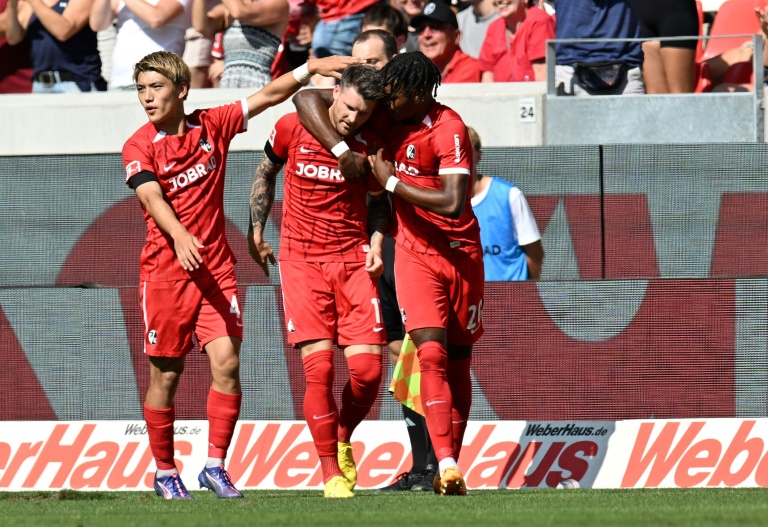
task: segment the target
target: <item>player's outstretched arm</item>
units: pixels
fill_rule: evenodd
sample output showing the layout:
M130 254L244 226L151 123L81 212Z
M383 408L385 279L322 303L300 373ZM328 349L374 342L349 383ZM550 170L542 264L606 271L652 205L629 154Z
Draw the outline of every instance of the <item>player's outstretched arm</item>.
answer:
M173 240L175 253L183 269L190 271L198 269L203 260L198 250L204 247L178 220L175 214L169 205L164 199L160 185L157 181L149 181L139 185L135 190L137 196L147 212L153 219L160 229L171 236Z
M360 60L345 56L332 56L321 59L309 59L306 64L301 66L295 70L287 73L269 83L262 89L247 98L249 118L253 117L268 108L286 100L303 86L313 75L317 74L328 77L341 78L340 72L351 64L360 62Z
M266 276L270 276L268 262L275 266L276 260L271 246L263 240L263 234L266 222L274 202L276 181L276 177L283 165L273 162L266 154L256 170L254 181L249 198L250 210L250 222L248 234L249 253L254 260L262 269Z
M442 188L436 189L430 189L419 187L405 183L396 177L393 164L383 158L383 149L379 149L377 153L368 157L377 181L389 191L408 202L414 205L447 218L456 219L462 215L466 201L466 196L469 180L469 174L456 173L440 175Z
M343 138L332 125L328 111L333 102L333 89L320 88L314 89L302 90L291 99L297 110L297 114L302 125L328 150L334 152L334 148L344 142ZM347 148L344 152L337 156L340 170L345 179L358 179L367 175L368 165L366 157Z

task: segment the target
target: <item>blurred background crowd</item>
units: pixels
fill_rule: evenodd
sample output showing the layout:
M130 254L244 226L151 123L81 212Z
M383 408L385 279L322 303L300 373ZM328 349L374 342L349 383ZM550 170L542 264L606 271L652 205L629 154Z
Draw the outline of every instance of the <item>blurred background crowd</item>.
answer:
M700 1L696 0L360 0L0 0L0 93L54 93L133 89L132 66L146 54L162 49L180 54L192 69L192 88L261 88L273 78L300 65L310 56L349 55L358 34L374 28L393 33L399 52L422 51L441 69L444 83L546 81L546 41L554 39L569 39L556 46L555 76L558 95L646 94L750 90L754 87L753 42L749 35L768 33L767 0ZM743 37L700 39L696 36L739 35Z

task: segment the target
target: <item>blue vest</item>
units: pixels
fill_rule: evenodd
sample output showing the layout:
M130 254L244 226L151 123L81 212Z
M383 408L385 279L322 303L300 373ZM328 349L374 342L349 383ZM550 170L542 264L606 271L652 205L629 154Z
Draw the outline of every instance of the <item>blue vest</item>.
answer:
M509 202L510 191L515 185L498 178L493 178L483 200L472 208L479 222L486 281L515 281L528 279L528 270L526 257L518 242Z
M59 42L42 24L36 15L32 15L27 32L31 47L30 54L33 64L34 74L44 71L69 71L82 91L90 91L91 83L95 84L100 91L106 89L106 85L101 76L101 61L98 50L96 33L92 31L87 23L81 30L65 42ZM61 0L51 8L61 15L68 4L69 0Z

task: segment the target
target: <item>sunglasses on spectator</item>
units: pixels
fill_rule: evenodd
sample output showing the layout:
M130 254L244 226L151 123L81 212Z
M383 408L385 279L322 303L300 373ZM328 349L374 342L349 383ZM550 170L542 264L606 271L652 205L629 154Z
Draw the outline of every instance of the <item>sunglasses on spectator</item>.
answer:
M434 21L429 21L421 24L415 28L417 33L420 34L427 28L429 28L433 31L437 31L446 32L452 29L456 29L452 24Z

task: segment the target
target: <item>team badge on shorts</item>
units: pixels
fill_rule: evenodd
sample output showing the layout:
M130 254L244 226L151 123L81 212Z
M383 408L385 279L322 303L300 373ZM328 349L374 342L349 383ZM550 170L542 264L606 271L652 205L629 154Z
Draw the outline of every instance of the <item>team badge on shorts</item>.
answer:
M400 310L402 322L404 325L406 322L406 313L404 308L400 308Z
M148 340L151 345L155 345L157 341L157 331L153 329L148 332Z
M406 151L407 159L412 160L416 157L416 148L413 144L409 144L406 149Z
M292 319L290 319L288 323L287 328L290 333L295 333L295 328Z
M212 150L212 145L204 139L200 139L199 144L204 151L207 152L211 152Z

